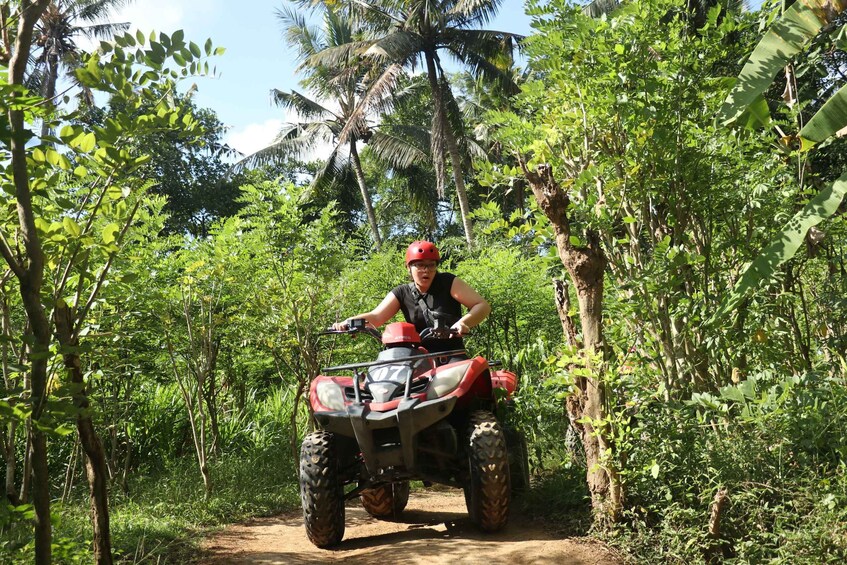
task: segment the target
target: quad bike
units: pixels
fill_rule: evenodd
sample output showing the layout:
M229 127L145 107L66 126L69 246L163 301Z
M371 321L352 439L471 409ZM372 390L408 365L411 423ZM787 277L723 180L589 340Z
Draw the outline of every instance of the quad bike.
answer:
M381 340L384 348L374 361L324 368L321 372L352 371L353 376L317 376L310 385L310 402L318 429L303 440L300 458L300 490L307 536L318 548L340 543L345 530L345 501L359 496L367 513L378 518L394 518L405 509L410 493L410 479L462 488L471 520L484 531L497 531L507 523L511 491L529 486L526 444L519 432L501 425L494 413L506 407L517 383L515 374L497 369L482 357L467 358L464 350L430 353L421 346L422 340L456 337L448 328L427 328L418 334L413 325L404 322L389 324L383 334L365 325L365 320L351 320L350 329L323 333L363 333Z

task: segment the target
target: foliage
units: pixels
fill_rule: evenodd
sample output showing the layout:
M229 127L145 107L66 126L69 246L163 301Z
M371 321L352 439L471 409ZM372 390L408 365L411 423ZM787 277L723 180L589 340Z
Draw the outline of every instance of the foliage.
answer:
M467 282L496 306L484 324L480 325L469 340L468 347L485 350L489 357L508 360L509 364L517 366L516 359L519 352L539 340L554 342L561 337L561 326L556 316L551 279L547 272L548 260L539 256L526 256L518 250L491 245L481 249L473 260L467 259L461 262L455 270L455 274Z
M639 440L631 444L628 484L630 499L626 530L619 531L633 555L639 560L680 562L723 556L727 562L828 562L843 559L847 548L837 529L844 526L845 442L839 430L845 425L844 384L821 373L784 378L766 371L736 385L723 387L718 394L695 395L684 403L666 403L656 396L642 400L633 416L633 432ZM720 539L710 539L703 526L717 490L726 489L730 500L721 521Z
M242 176L229 177L229 165L223 161L235 152L223 143L224 125L212 110L197 108L190 96L176 93L161 92L161 96L170 97L187 112L192 114L202 129L198 137L189 140L180 130L151 132L133 139L134 146L150 155L150 160L141 171L141 177L157 181L151 192L167 198L165 232L179 234L188 233L197 237L206 237L215 220L235 215L239 207L236 201ZM131 112L120 100L112 99L106 111L91 109L82 118L99 124L117 114ZM150 111L143 107L135 112Z
M536 33L526 40L527 68L518 97L509 99L494 83L464 81L456 94L424 82L429 76L399 77L391 104L369 106L394 113L365 120L354 99L366 95L364 81L352 85L350 127L369 139L361 154L361 173L373 196L383 247L376 251L364 214L339 184L319 193L303 185L331 163L280 162L219 184L223 151L219 120L175 89L182 76L207 72L205 59L216 51L173 36L120 36L92 56L77 76L111 95L108 108L81 109L53 125L57 136L31 139L27 147L36 214L48 266L41 301L48 307L66 302L76 308L84 384L92 406L82 413L72 402L81 387L59 376L59 347L50 348L50 402L41 426L49 430L48 467L52 478L54 559L64 562L89 562L91 548L84 473L71 424L79 413L90 414L103 439L109 470L114 548L119 560L183 560L196 551L196 532L250 516L289 510L296 505L296 447L310 421L303 394L319 367L375 356L378 343L319 335L329 324L375 306L393 286L407 281L402 252L413 237L434 238L445 256L442 268L465 279L493 304L492 314L469 336L467 345L519 374L520 389L505 417L527 435L534 483L520 501L525 511L558 522L573 534L589 531L585 457L565 407L576 380L602 365L606 417L596 423L611 439L610 462L620 471L626 493L621 524L592 530L638 562L839 562L847 558L843 532L847 524L847 397L843 380L847 369L847 230L841 197L845 142L837 138L799 147L791 132L815 142L806 118L838 106L842 90L835 26L824 29L793 62L800 100L790 109L779 101L784 79L756 79L771 128L791 134L774 140L767 131L726 129L715 117L757 36L756 16L716 7L691 14L691 4L672 0L632 0L595 19L563 0L531 2ZM604 353L588 361L564 341L551 281L562 276L552 224L535 203L525 201L522 162L530 168L548 162L568 196L574 246L595 230L609 262L604 291ZM376 132L405 142L418 157L430 154L432 109L441 94L463 152L473 150L470 132L478 132L489 155L461 178L487 194L469 194L477 244L470 250L436 189L440 173L419 159L411 169L392 165ZM33 361L23 353L26 317L10 271L0 281L4 381L0 409L18 493L32 399L24 391ZM3 557L32 562L32 505L0 509ZM364 70L332 58L352 46L342 42L328 50L316 43L305 78L323 94ZM361 20L357 29L373 48L411 65L415 33ZM24 105L31 121L48 117L38 100L16 88L0 84L5 106ZM18 254L17 212L8 179L4 238ZM195 436L208 434L202 452L214 489L200 482ZM717 492L728 495L716 532L708 527ZM782 247L766 250L776 233ZM211 201L197 198L219 187Z

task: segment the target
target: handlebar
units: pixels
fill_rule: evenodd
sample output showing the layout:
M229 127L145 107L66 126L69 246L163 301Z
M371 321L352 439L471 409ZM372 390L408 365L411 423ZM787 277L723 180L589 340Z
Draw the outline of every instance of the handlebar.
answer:
M440 326L442 327L429 328L431 327L424 328L420 333L421 340L430 339L444 339L459 338L463 337L462 334L450 327Z
M345 334L343 335L351 334L366 333L364 334L369 335L378 341L381 341L381 335L379 331L375 329L366 327L360 328L349 328L345 330L336 330L330 327L318 333L318 335L336 335Z
M381 342L382 335L379 331L372 327L368 326L366 320L362 319L351 319L348 328L344 330L337 330L331 327L327 328L317 335L331 335L348 334L365 333ZM434 339L446 339L461 338L465 336L451 327L447 326L442 326L437 323L435 327L426 327L419 333L421 340Z

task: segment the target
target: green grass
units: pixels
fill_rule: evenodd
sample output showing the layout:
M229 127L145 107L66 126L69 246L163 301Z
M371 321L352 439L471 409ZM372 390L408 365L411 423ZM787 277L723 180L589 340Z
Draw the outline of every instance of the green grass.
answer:
M195 460L189 458L165 464L165 469L154 476L134 475L129 486L130 495L115 492L109 509L113 551L117 563L182 563L195 553L204 534L226 524L241 521L249 517L275 514L299 507L299 495L291 454L266 452L251 456L223 456L211 466L214 489L211 498L205 501L201 477ZM64 564L91 563L91 527L88 515L88 499L84 484L67 505L53 504L54 535L54 562ZM32 563L33 547L30 543L23 548L6 552L12 563ZM31 529L26 523L18 523L19 540L31 536ZM6 556L0 554L0 562L5 562Z

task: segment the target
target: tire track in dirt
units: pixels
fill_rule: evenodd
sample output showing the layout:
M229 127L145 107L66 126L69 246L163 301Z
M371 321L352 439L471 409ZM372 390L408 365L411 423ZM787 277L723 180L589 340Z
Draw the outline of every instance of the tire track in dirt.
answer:
M318 549L307 540L300 511L274 517L256 519L247 523L231 526L206 539L202 545L203 553L197 562L215 565L252 564L273 565L277 564L298 565L342 562L359 565L431 565L440 563L533 565L552 564L585 565L621 565L622 561L601 544L581 538L563 538L545 523L513 513L506 527L496 534L484 534L469 522L461 490L443 491L418 491L411 494L407 508L395 521L377 520L366 514L357 498L346 506L346 530L342 543L330 550Z

